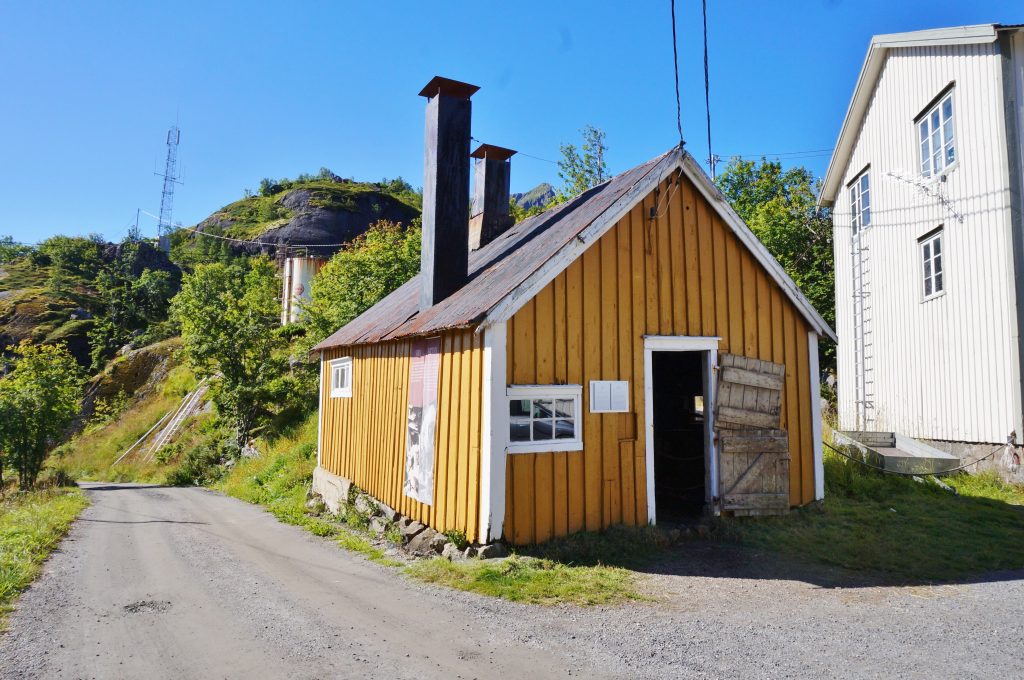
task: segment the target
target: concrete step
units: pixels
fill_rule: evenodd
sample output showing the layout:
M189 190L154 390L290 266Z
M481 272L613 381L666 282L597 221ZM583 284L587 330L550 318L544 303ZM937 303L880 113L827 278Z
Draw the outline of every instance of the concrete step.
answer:
M854 456L871 465L891 471L919 474L931 474L945 472L957 467L961 464L960 459L912 438L896 433L858 432L844 432L834 431L833 435L836 444L845 448L847 453ZM887 436L876 435L891 435L891 439Z

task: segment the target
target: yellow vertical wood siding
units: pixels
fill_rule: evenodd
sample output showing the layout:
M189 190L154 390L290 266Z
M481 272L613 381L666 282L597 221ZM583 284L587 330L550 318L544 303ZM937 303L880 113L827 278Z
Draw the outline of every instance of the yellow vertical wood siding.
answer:
M791 440L790 499L794 506L814 500L814 478L807 332L811 329L796 308L685 177L677 191L667 180L518 312L508 324L508 384L583 384L583 452L514 454L507 457L505 537L517 544L538 542L583 529L596 530L616 523L641 524L648 522L644 430L643 335L721 336L720 350L786 364L782 420ZM632 414L593 414L589 412L589 380L629 380ZM658 219L648 220L652 208L658 210Z
M411 340L404 340L326 350L324 362L349 355L353 358L352 398L330 398L329 369L321 386L323 410L321 441L321 465L329 472L351 479L356 485L404 515L421 521L439 531L460 530L471 540L479 541L480 449L482 376L482 334L464 330L441 333L434 473L434 501L431 507L403 495L403 488Z

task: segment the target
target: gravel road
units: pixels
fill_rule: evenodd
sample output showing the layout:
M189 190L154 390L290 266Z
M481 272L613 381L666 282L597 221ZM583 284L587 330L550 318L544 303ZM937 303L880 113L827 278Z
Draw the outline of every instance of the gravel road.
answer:
M645 577L645 588L658 597L656 602L586 609L518 605L415 583L275 519L260 509L203 489L85 484L92 503L13 614L9 633L0 637L0 678L408 678L689 677L1024 678L1024 572L997 575L970 585L898 587L855 584L846 576L777 563L757 555L696 544Z

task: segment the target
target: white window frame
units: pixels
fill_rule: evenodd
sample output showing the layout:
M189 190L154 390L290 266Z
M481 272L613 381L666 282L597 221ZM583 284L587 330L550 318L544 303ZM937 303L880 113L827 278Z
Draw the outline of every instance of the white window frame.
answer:
M583 426L582 385L509 385L506 390L505 414L508 414L509 406L513 400L529 399L533 400L548 399L572 399L574 403L574 437L570 439L555 439L536 441L511 441L511 419L505 431L508 454L568 451L583 451L582 430Z
M940 96L939 100L922 115L915 119L916 137L919 159L919 168L922 176L926 178L934 178L945 174L955 166L959 158L956 140L956 119L954 91L950 91ZM950 151L953 155L952 159L947 158ZM936 145L940 151L936 157ZM946 112L948 102L948 117Z
M341 357L330 361L330 370L327 372L330 380L330 394L331 398L352 398L353 362L351 356ZM345 375L348 379L343 384L337 385L335 379L336 375L336 371L345 371Z
M944 240L944 228L941 227L918 239L918 250L920 254L921 287L922 301L927 301L946 294L947 270L945 266L946 252ZM942 276L941 288L936 288L935 282L937 274ZM935 246L936 242L941 246L938 255L935 254ZM931 293L926 292L929 280L932 285ZM925 253L926 247L929 251L927 257ZM936 272L936 262L939 266Z
M865 169L849 184L851 207L851 223L854 234L871 226L871 191L869 169Z

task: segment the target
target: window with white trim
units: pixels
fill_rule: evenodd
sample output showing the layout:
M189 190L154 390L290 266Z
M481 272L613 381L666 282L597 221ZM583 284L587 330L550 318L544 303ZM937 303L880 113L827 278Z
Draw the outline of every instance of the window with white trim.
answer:
M353 366L351 357L344 357L330 361L330 383L331 387L330 394L331 398L348 397L352 397L352 374Z
M852 228L854 233L869 226L871 221L870 185L869 173L866 169L850 185Z
M582 450L582 425L581 421L582 385L513 385L506 388L509 404L509 453L515 453Z
M926 300L944 292L943 241L943 230L939 230L919 240L922 259L923 287L923 296Z
M953 94L951 91L923 116L918 120L921 170L922 176L929 177L938 175L956 161L956 153L954 129Z

